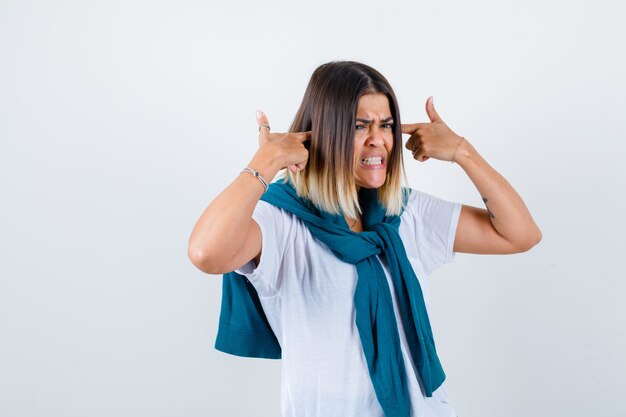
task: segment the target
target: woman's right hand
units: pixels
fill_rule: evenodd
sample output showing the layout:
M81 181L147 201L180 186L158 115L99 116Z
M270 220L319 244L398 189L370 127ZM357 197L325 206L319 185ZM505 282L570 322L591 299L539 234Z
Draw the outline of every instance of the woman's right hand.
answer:
M260 127L259 134L259 149L257 153L262 155L270 160L277 160L282 169L287 168L294 173L304 169L308 159L308 150L303 143L310 140L311 132L277 133L270 133L269 127L269 121L266 115L262 111L258 110L256 112L258 126Z

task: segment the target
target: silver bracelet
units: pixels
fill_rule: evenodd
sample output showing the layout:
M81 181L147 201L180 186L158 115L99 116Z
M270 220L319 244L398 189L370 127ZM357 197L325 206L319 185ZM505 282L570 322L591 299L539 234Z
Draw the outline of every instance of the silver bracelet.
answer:
M248 172L254 175L261 183L264 189L264 191L267 191L268 187L268 185L267 181L263 178L259 172L249 167L245 167L241 172Z

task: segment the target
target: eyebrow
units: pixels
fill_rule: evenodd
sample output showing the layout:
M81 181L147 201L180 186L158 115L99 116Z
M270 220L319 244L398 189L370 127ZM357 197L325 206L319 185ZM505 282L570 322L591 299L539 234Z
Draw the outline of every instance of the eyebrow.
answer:
M373 122L373 120L364 119L360 118L356 118L356 121L363 122L369 124ZM389 122L393 120L393 117L389 117L380 121L382 122L380 123L385 123Z

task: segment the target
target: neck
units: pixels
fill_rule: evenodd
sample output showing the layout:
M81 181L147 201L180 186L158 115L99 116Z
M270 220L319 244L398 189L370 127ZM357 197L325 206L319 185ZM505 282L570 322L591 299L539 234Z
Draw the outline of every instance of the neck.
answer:
M360 215L359 217L357 213L357 218L351 218L349 217L344 215L344 218L349 228L354 232L361 232L362 230L362 225L360 219Z

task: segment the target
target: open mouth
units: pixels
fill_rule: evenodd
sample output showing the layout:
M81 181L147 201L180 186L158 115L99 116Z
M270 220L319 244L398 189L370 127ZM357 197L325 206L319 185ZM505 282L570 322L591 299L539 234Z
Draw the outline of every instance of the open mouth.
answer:
M375 156L366 158L360 160L360 164L366 166L372 166L383 165L385 161L384 157L378 156Z

